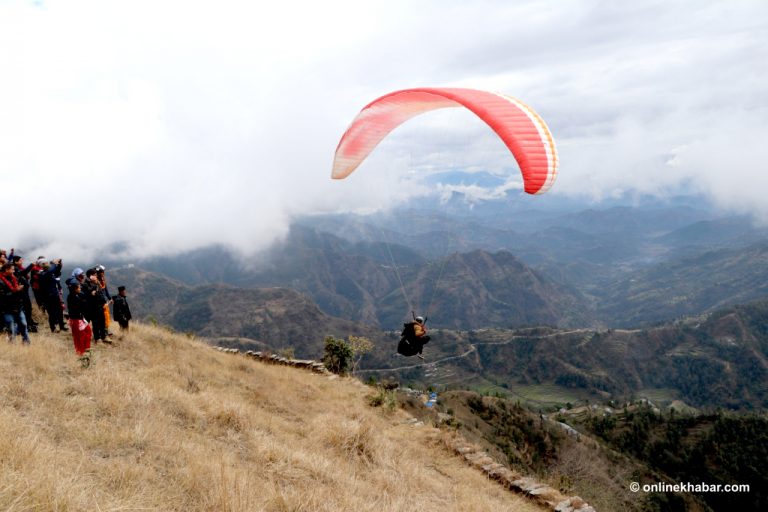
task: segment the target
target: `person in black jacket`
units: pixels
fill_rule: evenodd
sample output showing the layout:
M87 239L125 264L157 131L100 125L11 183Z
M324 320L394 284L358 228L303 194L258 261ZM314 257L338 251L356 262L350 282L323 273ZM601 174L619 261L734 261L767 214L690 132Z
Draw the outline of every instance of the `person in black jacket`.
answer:
M420 316L414 316L414 321L405 324L401 335L401 339L398 345L397 352L402 355L409 357L415 355L421 359L424 359L422 353L424 345L430 341L430 336L426 335L426 319Z
M31 264L25 268L24 265L23 257L15 254L11 260L14 266L14 273L19 284L23 286L22 295L23 305L23 309L27 323L29 332L37 332L37 324L34 320L32 314L32 303L29 295L30 283L30 276L35 264Z
M69 293L67 299L67 306L69 314L69 323L73 338L74 347L76 352L80 357L80 361L84 367L90 366L91 360L91 344L92 330L85 318L85 313L88 307L88 300L82 292L80 284L76 278L68 280Z
M85 296L87 302L86 317L91 323L93 332L94 344L100 341L111 344L111 340L107 339L104 311L104 305L108 302L102 287L98 284L97 271L94 267L86 271L86 278L82 285L82 292Z
M24 288L17 280L14 274L14 265L11 263L4 263L0 269L0 310L10 335L10 341L13 342L18 331L21 334L23 342L26 344L30 343L26 319L23 309L23 301L22 292Z
M120 326L121 330L127 332L129 329L129 322L132 318L129 305L127 301L126 286L118 286L118 295L113 297L113 317Z
M49 325L51 332L56 332L57 327L63 331L69 330L64 320L60 279L62 266L62 260L58 259L43 265L43 270L39 276L39 282L40 292L45 302L45 309L48 315Z

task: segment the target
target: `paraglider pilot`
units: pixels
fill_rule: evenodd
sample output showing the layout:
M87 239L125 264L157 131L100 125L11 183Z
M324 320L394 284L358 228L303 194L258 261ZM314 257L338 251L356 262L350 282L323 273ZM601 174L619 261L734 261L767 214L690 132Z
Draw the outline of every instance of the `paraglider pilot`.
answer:
M405 323L397 349L398 353L408 357L416 355L423 360L422 351L424 345L430 341L430 336L427 335L426 320L424 317L414 315L414 321Z

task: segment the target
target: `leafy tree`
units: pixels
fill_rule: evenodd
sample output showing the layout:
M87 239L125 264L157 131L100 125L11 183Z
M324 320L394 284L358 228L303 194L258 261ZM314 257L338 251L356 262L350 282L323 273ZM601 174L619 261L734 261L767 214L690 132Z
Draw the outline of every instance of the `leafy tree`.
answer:
M372 350L374 346L373 342L368 338L360 336L350 336L348 338L348 344L352 352L352 372L354 372L364 355Z
M325 337L325 344L323 362L328 370L337 374L344 374L348 372L352 362L353 354L353 350L349 343L343 339L337 339L332 336Z

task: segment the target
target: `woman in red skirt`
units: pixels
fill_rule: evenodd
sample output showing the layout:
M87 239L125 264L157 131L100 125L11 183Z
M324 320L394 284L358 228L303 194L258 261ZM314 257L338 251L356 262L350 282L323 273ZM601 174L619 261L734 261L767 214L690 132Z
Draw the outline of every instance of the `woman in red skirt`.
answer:
M89 367L91 362L91 346L92 330L90 325L85 319L84 313L86 310L86 298L81 292L80 284L78 280L74 279L68 282L69 288L69 294L67 298L67 306L69 314L69 326L72 333L75 350L80 357L80 361L85 368Z

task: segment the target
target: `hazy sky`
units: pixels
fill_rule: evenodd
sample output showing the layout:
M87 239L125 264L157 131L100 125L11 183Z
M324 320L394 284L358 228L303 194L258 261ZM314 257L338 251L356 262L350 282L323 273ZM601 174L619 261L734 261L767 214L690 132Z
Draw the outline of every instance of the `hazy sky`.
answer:
M768 7L766 0L721 2L691 1L349 1L282 2L165 0L24 1L0 0L0 147L2 247L16 246L74 259L116 241L129 241L135 254L173 253L218 241L247 252L265 245L285 233L290 219L304 213L391 207L406 183L412 195L439 192L421 182L429 173L465 168L469 186L477 169L510 176L507 188L519 187L518 170L510 154L482 122L456 108L414 119L394 132L347 181L329 179L334 150L344 129L366 103L392 90L423 86L464 86L504 92L524 100L543 116L557 140L561 164L558 180L549 194L602 198L626 193L665 194L686 191L705 194L721 206L768 219ZM477 196L494 192L473 188Z

